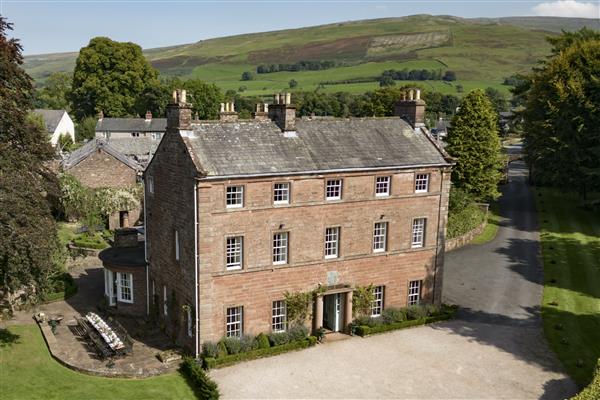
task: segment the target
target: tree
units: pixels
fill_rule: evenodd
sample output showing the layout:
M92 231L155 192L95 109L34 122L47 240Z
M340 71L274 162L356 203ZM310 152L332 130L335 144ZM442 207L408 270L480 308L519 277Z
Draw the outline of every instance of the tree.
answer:
M458 112L452 120L452 126L447 139L448 144L446 148L449 154L457 159L457 163L452 172L452 180L454 184L472 194L479 200L487 200L499 197L498 185L502 177L503 160L498 132L498 124L497 115L484 91L478 89L471 92L465 96Z
M388 75L382 75L382 76L379 81L380 88L381 87L395 86L395 82L393 78L394 77L392 77Z
M48 195L53 189L53 175L43 164L54 156L45 131L36 119L27 117L27 111L33 107L33 88L31 79L22 68L23 59L21 53L22 48L18 40L6 36L7 31L12 30L12 26L0 15L0 282L0 290L3 300L8 300L12 310L14 297L22 291L32 302L39 298L48 287L50 278L57 270L61 262L56 226L51 214Z
M241 78L242 81L249 81L254 79L254 75L253 73L249 71L246 71L242 73Z
M94 117L86 117L75 125L75 137L77 142L81 142L95 138L95 128L97 124L97 119Z
M442 79L445 81L454 81L458 78L456 78L456 74L454 71L448 70L447 71L446 70Z
M294 79L291 79L289 82L289 88L293 88L292 89L297 87L298 86L298 82Z
M150 111L154 117L164 117L166 114L166 107L171 98L171 92L167 84L157 81L146 86L141 94L138 98L135 106L137 115L141 116L145 116L146 112Z
M220 89L214 84L210 84L198 79L191 79L183 82L183 88L187 90L188 101L192 103L192 113L197 113L200 119L216 119L219 115L219 104L225 100Z
M597 80L600 75L600 35L594 35L587 30L583 30L577 33L565 33L562 37L550 40L555 46L552 52L554 56L547 60L529 76L528 83L522 87L519 93L525 96L525 109L522 114L524 121L524 148L532 179L537 183L575 189L584 200L589 190L600 190L600 106L600 87Z
M508 110L508 106L506 98L499 90L492 87L488 87L485 89L485 93L493 104L495 109L497 113Z
M56 109L70 111L70 98L72 82L72 75L64 72L55 72L49 76L44 86L38 91L35 104L37 108Z
M155 85L157 80L157 71L146 61L139 46L133 43L127 43L117 42L105 37L96 37L91 40L87 46L81 49L77 59L73 77L72 103L75 114L78 119L94 115L101 111L108 117L122 117L136 114L136 101L148 86Z

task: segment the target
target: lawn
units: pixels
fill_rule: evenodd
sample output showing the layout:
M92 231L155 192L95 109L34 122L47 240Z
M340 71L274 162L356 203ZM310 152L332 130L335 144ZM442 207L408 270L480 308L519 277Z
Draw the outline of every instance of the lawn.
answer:
M62 246L66 246L71 242L79 247L97 249L103 249L109 246L102 232L95 232L91 237L84 233L79 233L77 232L79 225L75 223L63 222L59 222L57 225L59 240ZM105 234L109 234L109 232L104 232Z
M580 386L590 383L597 360L600 356L600 213L586 210L579 207L580 202L576 195L553 189L536 189L536 204L539 218L545 281L542 309L544 332L551 347L556 353L567 371Z
M0 391L2 400L21 399L129 399L195 399L193 392L186 382L185 378L178 373L139 380L95 377L77 373L61 365L51 357L39 330L34 324L25 326L12 326L5 330L0 330Z
M497 203L495 203L490 205L488 212L487 220L487 224L482 233L476 236L471 243L474 244L483 244L489 242L495 238L499 228L499 224L501 219Z

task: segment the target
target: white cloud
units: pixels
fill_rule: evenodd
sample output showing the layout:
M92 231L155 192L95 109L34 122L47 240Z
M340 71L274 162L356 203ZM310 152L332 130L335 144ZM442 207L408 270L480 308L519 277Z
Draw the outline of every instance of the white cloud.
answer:
M593 18L600 18L600 6L596 3L591 3L579 2L575 0L557 0L559 1L541 3L533 7L533 11L536 15L543 16L570 17Z

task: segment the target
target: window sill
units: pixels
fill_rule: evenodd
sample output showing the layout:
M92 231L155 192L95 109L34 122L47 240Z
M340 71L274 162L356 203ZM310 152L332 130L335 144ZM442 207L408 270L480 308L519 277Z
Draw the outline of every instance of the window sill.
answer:
M239 209L243 208L243 205L228 205L227 204L226 209Z
M279 261L277 262L273 262L273 265L279 266L282 265L286 265L287 263L287 261Z
M242 270L242 267L240 266L233 266L231 267L226 267L226 271L237 271Z
M117 302L129 304L133 304L135 302L132 300L127 300L121 299L117 299Z
M335 256L333 255L328 255L330 256L325 256L324 259L326 260L330 260L337 259L340 257L336 255Z

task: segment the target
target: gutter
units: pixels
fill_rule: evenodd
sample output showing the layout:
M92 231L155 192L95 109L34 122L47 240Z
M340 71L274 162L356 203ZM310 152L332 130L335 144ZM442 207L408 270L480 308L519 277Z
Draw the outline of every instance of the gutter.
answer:
M423 168L444 167L452 166L452 163L446 162L447 163L425 164L420 164L397 166L369 167L344 168L340 169L317 170L313 170L293 172L288 172L278 173L276 172L248 174L209 176L202 177L196 179L204 181L229 179L261 177L286 176L317 174L339 173L348 172L363 172L387 170L396 169L396 170L405 169Z
M199 224L198 209L197 194L198 188L198 184L196 181L194 184L194 243L195 284L194 286L195 306L195 358L198 358L199 354L199 299L198 292L199 288L198 271L199 266L198 231Z

